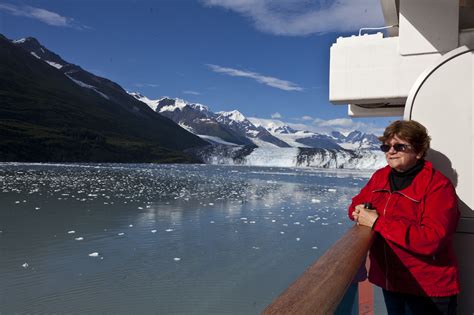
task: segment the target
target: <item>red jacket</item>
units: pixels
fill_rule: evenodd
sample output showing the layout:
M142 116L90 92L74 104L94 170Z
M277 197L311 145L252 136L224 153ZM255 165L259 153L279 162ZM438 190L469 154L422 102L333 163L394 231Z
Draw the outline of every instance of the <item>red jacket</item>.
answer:
M457 205L457 197L453 186L449 180L437 170L433 169L432 164L426 160L424 167L414 179L411 185L401 191L391 192L389 181L390 165L375 172L367 184L358 195L353 198L349 210L349 217L353 220L352 213L356 205L371 202L379 216L374 228L376 232L376 237L370 251L370 263L369 280L376 285L390 291L437 297L454 295L460 292L458 276L458 268L452 244L452 239L456 229L460 214Z

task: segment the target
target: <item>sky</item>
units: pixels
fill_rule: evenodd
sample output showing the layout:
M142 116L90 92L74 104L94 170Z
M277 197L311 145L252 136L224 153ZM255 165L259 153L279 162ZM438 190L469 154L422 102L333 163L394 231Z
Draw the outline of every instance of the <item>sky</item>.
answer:
M273 118L314 131L331 129L345 132L356 129L379 134L392 118L365 118L349 119L346 105L333 105L328 101L329 77L329 49L338 37L356 34L361 27L385 26L379 0L142 0L82 0L16 1L0 1L0 33L13 40L30 36L38 39L43 46L58 54L65 60L117 83L129 92L138 92L152 99L168 96L206 105L214 112L238 110L248 117Z

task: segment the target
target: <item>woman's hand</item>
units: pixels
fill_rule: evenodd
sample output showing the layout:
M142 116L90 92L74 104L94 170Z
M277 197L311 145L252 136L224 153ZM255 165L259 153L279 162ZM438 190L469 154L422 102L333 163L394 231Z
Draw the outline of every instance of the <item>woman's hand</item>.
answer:
M361 225L366 226L372 228L379 215L377 214L376 210L366 209L364 205L362 204L361 204L356 206L354 211L352 213L353 216L358 225Z

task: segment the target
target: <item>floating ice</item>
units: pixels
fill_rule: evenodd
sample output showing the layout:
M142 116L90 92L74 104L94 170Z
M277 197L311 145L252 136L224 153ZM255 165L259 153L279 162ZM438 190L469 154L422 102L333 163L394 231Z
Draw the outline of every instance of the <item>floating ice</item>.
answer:
M75 240L80 241L81 241L85 238L81 237L76 237Z
M166 232L170 232L174 231L174 230L170 228L165 230Z
M214 221L210 221L211 224L214 224L216 222Z
M73 230L71 230L66 233L70 234L74 234L77 233Z
M298 237L297 236L296 241L300 241L300 238Z
M172 259L175 261L179 261L182 259L178 257L176 257Z
M121 236L122 236L126 233L123 232L121 232L116 235Z
M157 231L158 230L155 229L151 230L151 233L156 233Z
M283 231L281 231L280 234L285 234L285 232Z
M310 201L313 203L321 203L321 200L317 199L314 199L314 198Z
M26 261L23 265L22 263L22 267L26 269L27 267L28 269L29 265Z
M209 206L213 206L215 204L213 203L209 203Z
M329 188L331 189L327 189L328 192L337 192L337 190L335 189Z
M40 207L35 207L35 210L40 210Z
M317 246L313 246L312 249L316 249L315 250L319 248Z
M129 226L130 228L133 227L133 224L130 224Z
M95 252L91 253L87 256L92 257L98 257L99 255L99 253L98 252Z

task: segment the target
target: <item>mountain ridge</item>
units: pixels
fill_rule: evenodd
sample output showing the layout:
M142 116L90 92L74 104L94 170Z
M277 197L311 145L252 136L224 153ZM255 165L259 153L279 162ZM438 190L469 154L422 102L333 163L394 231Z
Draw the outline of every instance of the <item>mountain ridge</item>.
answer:
M201 139L179 127L174 122L154 112L147 106L130 96L117 84L107 79L98 77L75 65L65 62L62 58L43 47L38 41L31 38L12 42L3 35L0 39L0 58L2 62L0 69L0 96L2 104L0 111L0 161L67 162L195 162L198 161L181 150L208 144ZM61 66L53 65L41 59L41 56L56 56L52 62ZM94 86L96 90L80 85L77 81L89 86ZM97 92L103 93L107 98Z
M356 130L349 133L346 136L336 130L329 134L322 134L304 130L296 130L280 120L268 119L248 118L238 110L214 112L211 111L209 106L190 102L177 98L164 97L157 100L152 100L139 93L128 93L147 104L152 108L153 104L158 104L155 109L157 111L183 126L192 132L214 144L228 142L238 145L253 145L259 147L276 147L287 148L292 147L334 149L347 149L356 150L361 149L378 150L379 142L375 135L361 132ZM215 129L221 128L232 134L222 138ZM205 129L201 126L211 123L219 127ZM208 138L220 138L224 141L212 141Z

